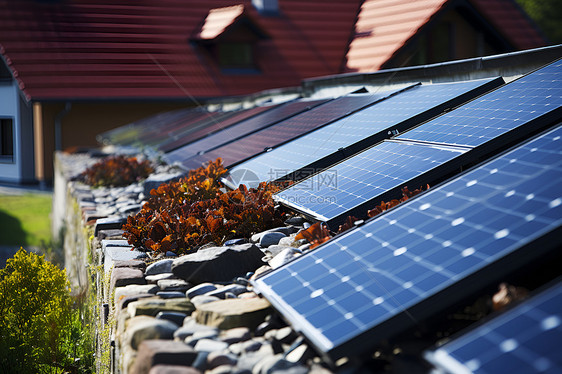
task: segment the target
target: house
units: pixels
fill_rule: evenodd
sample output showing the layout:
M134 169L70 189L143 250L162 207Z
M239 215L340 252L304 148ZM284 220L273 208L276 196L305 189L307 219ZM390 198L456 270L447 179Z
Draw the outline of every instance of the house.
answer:
M0 181L18 183L33 182L50 183L53 177L52 164L54 150L94 146L96 134L154 114L179 108L202 105L218 98L246 95L290 86L297 95L303 79L347 72L364 72L399 66L443 61L543 46L547 43L532 23L515 4L513 0L426 0L422 1L332 0L209 0L113 2L109 4L95 0L66 1L0 0Z

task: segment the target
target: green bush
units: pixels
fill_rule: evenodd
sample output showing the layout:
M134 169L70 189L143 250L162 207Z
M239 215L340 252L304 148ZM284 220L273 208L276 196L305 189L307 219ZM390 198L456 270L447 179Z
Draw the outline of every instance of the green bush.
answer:
M73 311L69 282L64 271L47 261L42 256L20 249L13 258L8 259L6 267L0 270L0 373L60 373L77 370L75 359L77 350L82 351L82 347L77 347L77 343L84 339L78 311Z

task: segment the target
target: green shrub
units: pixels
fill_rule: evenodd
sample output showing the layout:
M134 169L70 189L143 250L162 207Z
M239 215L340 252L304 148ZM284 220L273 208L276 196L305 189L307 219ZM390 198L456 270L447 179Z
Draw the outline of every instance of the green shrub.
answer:
M84 171L80 176L81 180L85 183L94 187L109 186L117 187L122 186L126 186L148 177L154 170L151 166L149 161L145 160L140 162L134 157L128 157L121 155L107 157L103 159Z
M59 269L42 257L21 248L7 263L5 268L0 270L0 373L58 373L76 371L74 359L77 348L76 343L82 339L82 328L72 307L72 299L70 295L70 286L64 270Z

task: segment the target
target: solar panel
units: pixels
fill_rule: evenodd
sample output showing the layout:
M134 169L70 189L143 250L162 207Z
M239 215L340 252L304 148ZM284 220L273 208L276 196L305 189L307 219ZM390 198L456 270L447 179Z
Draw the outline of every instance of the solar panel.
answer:
M170 152L166 153L165 158L169 163L182 162L196 155L201 152L213 149L230 142L255 131L265 128L275 123L286 119L301 112L312 108L328 101L326 98L319 100L300 100L287 103L273 108L229 127Z
M462 154L462 150L450 148L442 148L403 142L385 141L377 145L339 163L320 173L314 175L275 195L275 200L285 205L300 209L318 220L326 222L343 215L357 215L361 216L366 213L366 209L374 207L368 205L374 198L399 187L408 181L414 180L420 175L432 171L434 172L445 163ZM355 214L353 210L365 207L365 212ZM427 177L426 182L432 178Z
M210 112L205 116L196 121L189 120L187 121L180 120L168 125L164 128L156 129L150 136L146 136L142 143L154 148L158 148L177 141L181 142L184 141L188 142L191 137L197 135L202 136L219 124L230 119L232 117L242 113L243 115L251 111L247 109L246 110L242 110L223 112L222 111Z
M560 89L551 88L550 80L562 79L562 63L556 63L529 74L531 79L520 79L477 99L427 123L393 139L397 141L444 146L463 147L468 151L461 156L442 165L441 174L420 175L417 180L399 180L411 188L416 188L427 183L431 184L453 171L455 167L461 167L476 160L480 157L486 157L513 142L527 138L529 134L562 119L562 81ZM336 165L295 184L274 197L287 206L310 215L316 219L329 220L332 227L344 221L347 215L363 216L370 205L366 203L346 213L339 213L327 204L324 190L311 190L302 187L315 179L323 181L333 177L333 169L339 170ZM504 123L505 133L488 132L486 136L478 135L479 139L485 139L486 143L468 145L450 144L445 141L431 141L421 139L407 140L410 132L429 126L445 117L457 116L458 111L465 112L468 105L471 109L472 117L480 117L480 129L475 126L464 129L451 127L470 138L470 131L481 134L480 130L492 128L498 123ZM382 200L398 197L399 190L388 191L386 195L375 195L368 189L358 190L364 185L348 184L337 188L337 192L332 192L327 196L338 201L345 199L347 195L357 195L361 198L365 193L373 199L371 206ZM541 103L530 110L521 109L517 98L525 95L520 92L517 97L506 88L514 84L516 88L511 90L517 92L522 90L518 82L525 82L531 85L527 94L531 101ZM518 112L522 111L530 114L504 120L499 118L502 112ZM361 163L361 153L345 161L347 165L352 165L356 159ZM389 168L386 172L389 178L394 177L397 169ZM545 83L548 88L542 90L537 82ZM488 104L479 106L470 104L483 101ZM338 170L337 179L346 178ZM368 174L367 168L362 168L364 173ZM542 115L538 112L542 108ZM500 90L502 95L497 96ZM322 204L316 204L319 200Z
M219 119L209 118L209 125L188 134L186 134L184 129L177 131L165 141L160 142L158 145L158 149L163 152L169 152L182 146L190 143L213 133L227 128L237 123L253 117L271 109L275 107L273 105L269 106L259 106L244 110L235 111L230 115L228 117Z
M461 104L466 101L503 83L501 78L461 82L425 85L417 85L353 114L291 141L272 150L245 161L231 169L233 175L240 174L242 170L247 170L256 176L256 180L260 182L288 178L303 177L353 154L388 137L391 130L401 132L450 108ZM234 181L228 186L235 189L240 181Z
M199 109L189 108L187 109L181 109L157 114L132 123L100 134L97 138L98 142L105 144L110 144L126 146L141 142L144 137L150 138L150 134L157 134L160 129L181 119L185 122L189 120L196 121L209 115L209 112Z
M562 356L559 351L562 344L562 284L558 283L530 299L483 324L437 349L426 353L426 358L436 366L448 373L462 373L489 374L502 372L515 374L538 373L562 373Z
M485 287L497 282L515 270L558 249L562 243L562 126L555 129L449 181L374 218L358 228L347 232L254 281L254 288L266 297L277 310L321 352L329 359L369 352L380 342L416 325L419 321L456 304Z
M229 167L246 159L263 152L270 148L283 143L350 114L392 94L397 91L393 91L377 94L352 94L338 98L262 130L256 132L208 152L201 157L195 157L181 163L188 169L198 168L204 162L221 157L225 165Z
M523 125L536 126L539 121L549 121L560 116L562 109L562 61L557 61L460 107L453 111L400 135L396 138L475 147L514 129Z

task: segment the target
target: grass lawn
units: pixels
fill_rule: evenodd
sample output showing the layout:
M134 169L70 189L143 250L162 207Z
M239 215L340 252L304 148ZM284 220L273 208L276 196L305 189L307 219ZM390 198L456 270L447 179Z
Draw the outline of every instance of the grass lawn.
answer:
M21 195L0 195L0 245L33 246L39 247L42 241L49 244L51 240L50 221L50 216L52 200L52 196L48 194L25 194Z

